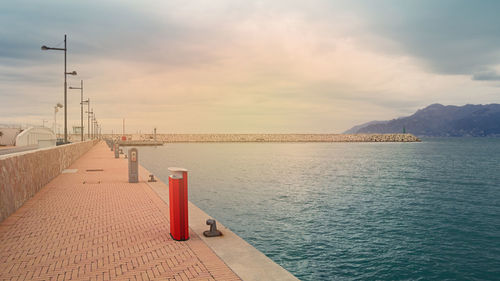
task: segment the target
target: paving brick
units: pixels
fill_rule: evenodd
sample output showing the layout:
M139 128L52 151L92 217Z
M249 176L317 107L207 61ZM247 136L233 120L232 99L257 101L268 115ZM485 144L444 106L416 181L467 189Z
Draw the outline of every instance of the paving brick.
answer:
M127 172L127 159L115 159L114 155L104 143L99 143L68 168L79 170L75 173L62 174L52 180L20 208L0 224L0 280L240 280L195 233L191 231L191 239L184 242L173 241L169 234L169 208L146 183L141 181L134 184L128 183ZM103 169L103 172L89 172L88 169Z

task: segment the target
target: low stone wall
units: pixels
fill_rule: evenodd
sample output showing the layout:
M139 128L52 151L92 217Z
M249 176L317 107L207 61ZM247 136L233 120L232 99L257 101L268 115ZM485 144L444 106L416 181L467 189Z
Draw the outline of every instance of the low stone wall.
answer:
M84 142L66 145L7 155L0 156L0 222L2 221L19 208L29 199L33 196L44 186L68 167L76 160L92 148L98 142L98 140Z
M157 141L162 141L167 143L174 142L417 142L421 140L411 134L157 134L156 137ZM151 134L141 134L141 139L149 140L155 137ZM111 138L111 136L106 135L105 137Z

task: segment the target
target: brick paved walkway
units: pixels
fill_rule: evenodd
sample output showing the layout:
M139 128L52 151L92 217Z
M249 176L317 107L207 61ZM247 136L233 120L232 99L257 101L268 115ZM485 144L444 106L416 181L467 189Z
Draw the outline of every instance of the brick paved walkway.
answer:
M190 240L183 242L173 241L169 234L169 212L168 207L145 182L133 184L128 183L127 171L127 159L114 159L114 155L104 143L100 143L74 163L69 169L79 169L74 173L63 173L53 180L16 212L0 224L0 280L240 280L192 230ZM86 171L91 169L103 169L103 171Z

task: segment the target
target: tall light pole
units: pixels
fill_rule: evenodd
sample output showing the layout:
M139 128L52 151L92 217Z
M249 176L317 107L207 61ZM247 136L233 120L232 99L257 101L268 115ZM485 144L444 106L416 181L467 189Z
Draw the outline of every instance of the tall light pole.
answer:
M90 126L90 120L92 115L93 117L93 109L89 111L87 111L89 120L89 125L88 123L89 129L88 127L89 133L89 138L93 139L91 138L93 138L92 126Z
M81 80L81 86L79 87L71 87L70 85L69 89L80 89L81 91L81 103L80 101L81 109L81 139L82 143L84 141L83 124L83 102L84 104L83 97L83 80Z
M57 137L57 131L56 133L57 128L57 124L56 113L57 113L59 108L63 108L63 105L59 103L57 103L55 107L54 105L54 134L56 134L56 139Z
M90 110L90 98L87 98L87 100L83 102L87 103L88 107L87 111L86 111L88 118L88 124L87 129L88 133L88 137L90 140L90 116L92 113Z
M95 113L94 113L92 108L92 114L93 112L92 116L92 138L95 139L95 131L96 133L95 126L96 119L95 117Z
M68 72L67 71L67 48L66 33L64 36L64 48L54 48L48 47L44 45L41 48L41 50L57 50L64 51L64 114L65 112L64 121L64 143L68 143L67 138L67 75L77 75L76 71Z
M95 117L95 113L94 116L94 125L93 130L94 134L94 138L97 138L97 119Z
M83 104L87 104L89 108L89 98L86 99L88 100L83 100L82 103L82 107L83 109ZM89 129L88 127L87 130L89 133L89 137L90 139L90 134Z

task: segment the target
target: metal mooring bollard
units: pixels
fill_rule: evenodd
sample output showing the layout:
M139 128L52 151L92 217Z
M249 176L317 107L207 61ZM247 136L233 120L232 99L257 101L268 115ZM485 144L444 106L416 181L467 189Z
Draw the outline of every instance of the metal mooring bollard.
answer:
M171 167L167 169L172 173L169 177L169 188L170 222L170 233L173 239L179 241L184 241L189 239L188 209L187 175L187 169Z
M218 229L217 231L216 221L213 219L207 219L206 224L209 225L210 225L210 230L205 231L204 230L203 235L207 237L212 237L221 236L222 234Z
M149 175L150 179L149 178L148 182L154 182L158 181L155 179L153 174L151 174Z
M114 150L115 158L119 158L119 148L118 144L115 144L114 146Z
M137 183L138 181L138 152L136 148L133 148L128 150L129 157L128 158L129 181L129 183Z

